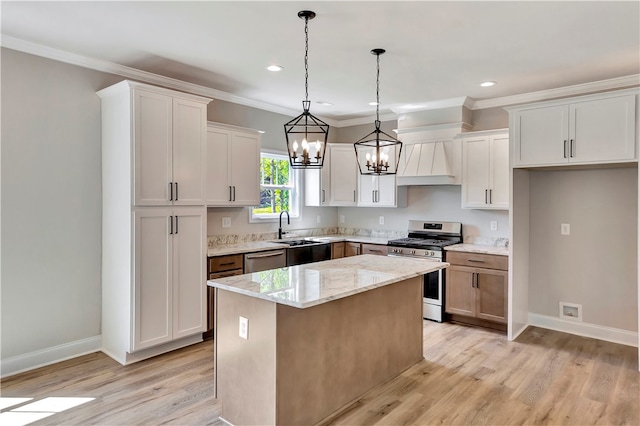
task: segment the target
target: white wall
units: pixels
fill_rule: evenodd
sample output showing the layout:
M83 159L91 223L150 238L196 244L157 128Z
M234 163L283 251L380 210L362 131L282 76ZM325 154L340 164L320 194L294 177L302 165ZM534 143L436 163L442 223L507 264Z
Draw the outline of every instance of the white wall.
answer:
M609 169L548 171L530 171L530 236L529 281L529 311L536 314L559 317L559 301L581 304L583 309L583 322L630 331L638 331L637 288L637 201L638 185L637 168ZM560 223L570 223L570 236L560 235Z
M1 183L2 201L1 340L2 360L24 354L100 335L101 301L100 265L101 261L101 206L100 101L95 91L117 81L116 77L2 48L1 88L2 92L2 176Z

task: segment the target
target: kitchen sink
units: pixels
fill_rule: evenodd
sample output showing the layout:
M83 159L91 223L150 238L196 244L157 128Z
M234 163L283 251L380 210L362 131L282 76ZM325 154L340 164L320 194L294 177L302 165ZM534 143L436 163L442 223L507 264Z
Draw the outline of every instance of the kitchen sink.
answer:
M324 244L321 242L304 239L301 239L297 240L289 240L277 241L280 243L287 244L291 247L298 246L302 246L318 244Z

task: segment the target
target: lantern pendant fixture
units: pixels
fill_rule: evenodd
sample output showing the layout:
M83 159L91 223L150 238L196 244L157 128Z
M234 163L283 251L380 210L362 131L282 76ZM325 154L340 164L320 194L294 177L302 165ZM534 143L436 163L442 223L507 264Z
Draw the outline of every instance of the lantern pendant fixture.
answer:
M329 129L329 125L313 115L309 112L310 104L308 97L308 21L316 17L315 11L305 11L298 12L298 17L305 20L305 55L304 59L305 67L305 99L302 103L303 107L303 113L284 125L287 147L291 168L321 168L323 165Z
M362 138L354 144L358 166L361 175L389 175L396 174L399 162L402 146L402 142L380 130L379 109L380 102L379 97L380 55L386 53L384 49L377 48L370 51L376 56L377 60L376 95L376 114L375 127L374 131Z

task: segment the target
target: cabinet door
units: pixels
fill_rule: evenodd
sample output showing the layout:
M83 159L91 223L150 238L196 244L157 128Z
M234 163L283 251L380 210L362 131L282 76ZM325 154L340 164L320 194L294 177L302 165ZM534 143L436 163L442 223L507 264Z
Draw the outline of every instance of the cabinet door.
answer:
M171 285L173 270L171 259L173 250L172 245L172 219L171 208L150 208L135 210L135 260L135 280L133 292L133 325L132 352L169 341L172 337L172 307L171 303L172 291Z
M462 206L465 208L485 208L488 204L488 192L490 188L490 145L488 136L481 136L463 140L463 172L462 195Z
M304 194L306 206L319 206L330 205L331 196L330 189L330 184L331 180L330 173L331 166L330 162L326 157L322 169L308 169L304 170L305 176L305 189ZM326 154L329 154L330 147L327 147Z
M476 314L477 318L488 320L501 323L506 323L508 314L507 301L508 300L507 293L508 289L507 282L508 271L503 271L483 269L478 269L474 272L477 274L476 301Z
M379 177L378 184L378 192L376 195L376 206L392 207L396 205L396 175L385 175Z
M219 205L231 205L232 191L230 180L230 166L229 162L231 142L231 132L226 130L208 127L207 131L206 164L206 204L214 206Z
M628 95L590 101L575 103L570 106L570 116L572 123L570 136L571 144L570 163L595 163L631 160L635 159L635 126L636 108L635 95Z
M523 166L544 165L563 164L568 162L568 151L566 147L569 137L569 108L566 104L561 106L543 107L521 111L515 113L514 130L515 143L514 166Z
M172 118L173 102L172 97L142 90L136 89L133 96L134 132L134 148L135 154L134 177L134 206L171 205L169 184L173 182L172 173L172 152L173 122Z
M457 266L450 266L446 271L445 311L448 313L469 316L475 316L476 306L476 300L475 289L473 286L473 276L475 269L473 268Z
M203 208L174 208L173 261L173 340L207 330L206 329L206 281L205 277L206 265L205 245L206 237L205 225L206 216Z
M334 259L345 257L345 242L334 242L333 244L332 242L331 253L331 258Z
M331 145L330 150L330 162L331 166L330 173L330 204L336 206L351 206L356 205L356 195L358 184L358 173L355 152L352 144L344 144L347 146L341 146Z
M489 199L490 203L489 207L497 209L509 209L509 136L508 135L496 135L490 137L490 154L489 183L490 195Z
M356 256L361 254L361 247L360 243L350 242L345 242L345 251L344 255L345 257Z
M204 205L204 188L206 133L206 105L201 103L182 99L173 98L173 163L174 205Z
M233 186L232 199L232 205L245 206L255 206L260 204L260 139L258 135L233 132L232 137L230 166L231 168L231 185Z
M375 175L359 175L358 200L358 206L376 206L376 191L378 191L378 184L380 177Z

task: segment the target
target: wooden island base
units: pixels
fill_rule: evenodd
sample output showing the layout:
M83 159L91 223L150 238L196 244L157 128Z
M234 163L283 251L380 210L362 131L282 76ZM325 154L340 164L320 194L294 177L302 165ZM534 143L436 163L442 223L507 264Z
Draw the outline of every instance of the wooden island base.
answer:
M216 375L217 397L222 403L222 418L234 425L257 425L286 424L309 425L315 424L356 399L378 384L396 376L422 359L422 276L409 279L307 308L301 309L216 288ZM239 316L249 319L248 339L239 338Z

